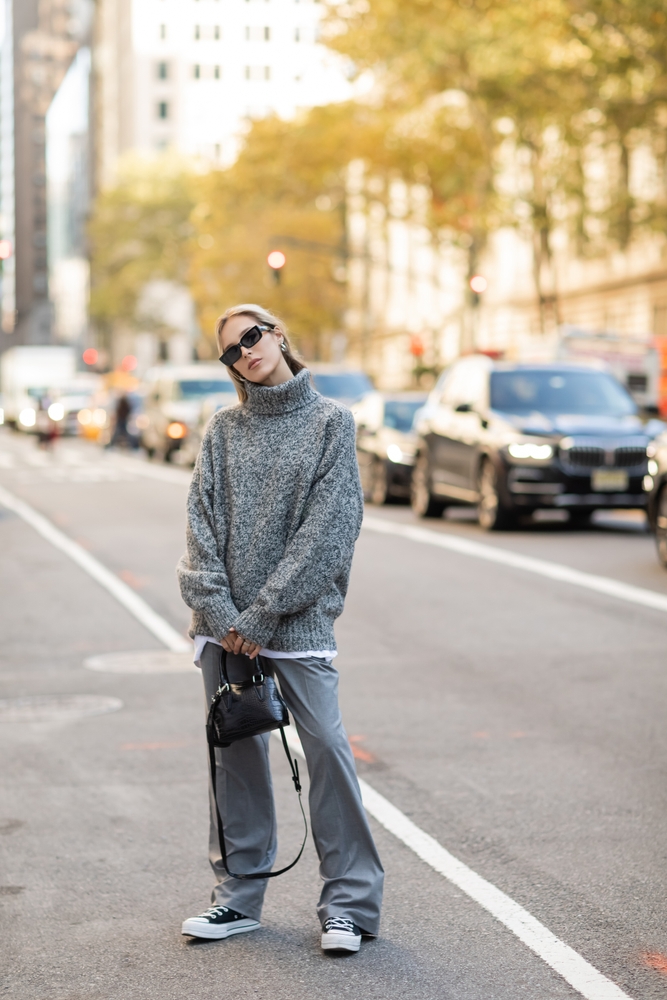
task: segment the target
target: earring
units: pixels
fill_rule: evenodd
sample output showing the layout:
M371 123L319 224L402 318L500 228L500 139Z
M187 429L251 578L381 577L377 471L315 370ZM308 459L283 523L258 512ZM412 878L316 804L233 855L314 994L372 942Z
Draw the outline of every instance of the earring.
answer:
M286 352L286 347L284 342L283 340L280 344L280 347L283 352Z

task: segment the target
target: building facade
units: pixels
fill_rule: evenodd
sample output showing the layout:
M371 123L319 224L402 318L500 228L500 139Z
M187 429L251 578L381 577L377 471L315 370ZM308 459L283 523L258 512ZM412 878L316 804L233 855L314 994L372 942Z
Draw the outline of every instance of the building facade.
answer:
M240 137L249 120L273 112L287 119L303 108L345 98L351 91L340 60L317 41L323 5L311 0L97 0L94 53L96 141L96 185L103 188L113 183L118 160L128 151L148 155L171 149L210 164L226 164L234 159Z

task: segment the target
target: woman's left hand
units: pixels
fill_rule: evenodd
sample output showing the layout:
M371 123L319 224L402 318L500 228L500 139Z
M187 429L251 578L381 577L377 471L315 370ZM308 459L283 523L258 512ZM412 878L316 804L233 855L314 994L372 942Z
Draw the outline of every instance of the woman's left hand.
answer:
M251 659L255 659L261 649L260 645L236 632L235 628L230 628L227 636L222 639L221 643L226 650L237 655L240 654L248 656Z

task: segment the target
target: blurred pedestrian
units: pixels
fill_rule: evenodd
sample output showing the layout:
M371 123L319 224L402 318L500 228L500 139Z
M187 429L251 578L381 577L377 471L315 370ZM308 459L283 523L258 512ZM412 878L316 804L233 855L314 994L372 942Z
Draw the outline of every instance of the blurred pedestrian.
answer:
M208 705L218 686L222 652L261 658L262 672L275 674L301 739L310 775L310 816L323 885L317 910L322 927L323 950L358 952L362 936L378 934L384 874L363 808L354 761L338 708L338 675L332 661L336 653L333 623L343 610L354 546L361 525L363 505L356 460L354 420L348 408L314 390L308 371L291 350L282 321L256 304L229 308L216 324L218 346L237 388L241 405L219 411L210 421L195 468L188 499L187 552L177 567L182 595L193 612L190 634L195 639L195 661L201 666ZM223 820L230 871L246 874L270 870L276 855L276 822L268 758L269 734L243 739L218 752L218 807ZM207 912L184 921L182 933L202 938L220 938L258 928L267 879L239 880L227 875L221 861L215 809L211 806L210 859L217 880Z
M115 411L114 429L108 447L124 444L129 447L133 446L133 442L128 429L128 423L132 408L127 395L123 394L117 399Z

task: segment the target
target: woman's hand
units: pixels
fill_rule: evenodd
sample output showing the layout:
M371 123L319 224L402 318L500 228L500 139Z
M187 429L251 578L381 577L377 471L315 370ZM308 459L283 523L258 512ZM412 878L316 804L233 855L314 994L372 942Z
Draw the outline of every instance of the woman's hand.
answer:
M233 627L229 629L229 633L220 640L221 644L226 651L237 655L240 654L246 655L251 659L255 659L260 651L261 646L239 634Z

